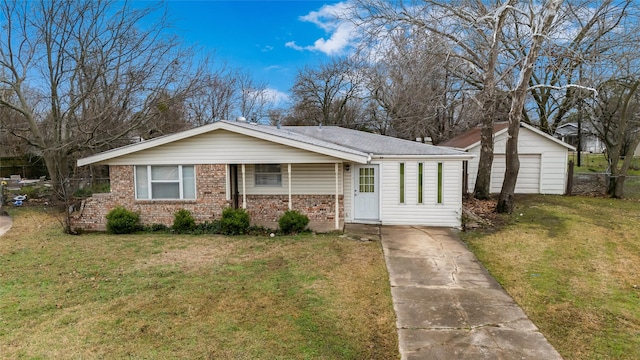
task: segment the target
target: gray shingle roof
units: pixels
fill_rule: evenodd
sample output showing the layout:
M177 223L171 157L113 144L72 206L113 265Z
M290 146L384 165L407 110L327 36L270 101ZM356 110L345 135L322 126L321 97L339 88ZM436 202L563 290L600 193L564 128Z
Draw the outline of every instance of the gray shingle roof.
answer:
M241 127L284 138L308 144L320 146L326 148L359 155L367 156L370 153L350 147L340 145L342 144L327 141L295 131L294 127L284 127L278 128L274 126L270 126L253 123L239 122L221 121L232 125Z
M397 138L334 126L285 126L278 128L274 126L259 125L235 122L229 123L244 127L251 127L267 133L320 146L329 147L344 151L345 148L362 153L381 156L388 155L466 155L462 152L450 149Z
M376 134L333 126L326 126L321 128L316 126L294 126L283 128L285 129L343 146L374 155L458 155L462 154L461 152L427 144Z

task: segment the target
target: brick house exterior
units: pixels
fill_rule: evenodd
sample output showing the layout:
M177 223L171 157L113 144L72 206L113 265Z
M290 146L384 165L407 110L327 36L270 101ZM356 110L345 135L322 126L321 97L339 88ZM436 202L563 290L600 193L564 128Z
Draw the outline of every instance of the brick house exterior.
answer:
M460 226L462 210L462 163L474 156L459 151L370 133L331 126L321 127L304 126L280 127L239 122L219 121L212 124L110 150L78 160L78 166L93 164L109 165L112 191L108 194L97 194L85 200L72 216L72 228L97 231L106 229L106 214L118 205L139 213L143 224L172 224L175 212L181 209L189 210L197 222L219 220L225 207L245 208L254 224L275 227L278 219L286 210L297 210L309 217L311 228L315 230L338 230L347 222L407 225Z
M181 209L189 210L197 222L220 220L223 209L231 206L231 201L226 198L226 172L225 165L214 164L212 165L195 165L196 175L198 180L196 188L197 194L195 200L135 200L133 165L113 165L109 166L111 185L111 193L97 194L83 201L79 210L71 216L72 228L87 231L106 231L106 214L118 205L139 213L142 225L161 224L171 226L174 219L174 213ZM280 216L289 209L289 200L287 195L248 195L247 200L247 210L253 222L259 224L268 224L277 222ZM295 209L308 216L311 222L333 222L335 218L335 201L332 195L293 195L292 199ZM344 203L343 196L340 196L340 213L343 213Z

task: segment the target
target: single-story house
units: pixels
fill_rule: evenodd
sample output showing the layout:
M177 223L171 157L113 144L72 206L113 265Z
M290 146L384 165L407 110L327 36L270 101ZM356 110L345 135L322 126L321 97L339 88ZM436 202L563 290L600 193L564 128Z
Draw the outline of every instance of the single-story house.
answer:
M581 151L584 151L592 153L603 153L605 150L605 145L600 138L596 135L592 125L589 123L583 123L580 130L581 136ZM566 123L557 127L554 136L558 139L573 146L577 149L578 145L578 123L574 122Z
M84 201L72 218L72 227L88 230L104 230L106 225L105 215L117 205L139 212L143 223L172 225L175 211L183 208L189 210L199 222L219 219L225 207L245 208L254 223L274 226L280 216L289 209L297 210L311 218L310 227L318 229L341 229L344 223L402 224L456 227L461 225L462 187L461 173L464 161L472 159L472 155L451 149L333 126L271 126L242 122L219 121L208 125L114 149L78 160L78 166L101 164L109 166L111 192L94 196Z
M525 123L521 123L519 135L518 148L520 167L515 190L516 193L551 194L564 194L566 187L568 160L568 151L576 149L568 144ZM439 145L467 152L476 156L464 165L463 177L467 179L465 192L473 192L477 175L480 153L481 128L477 127ZM494 158L492 168L490 193L500 193L506 168L506 144L508 137L508 122L494 123Z

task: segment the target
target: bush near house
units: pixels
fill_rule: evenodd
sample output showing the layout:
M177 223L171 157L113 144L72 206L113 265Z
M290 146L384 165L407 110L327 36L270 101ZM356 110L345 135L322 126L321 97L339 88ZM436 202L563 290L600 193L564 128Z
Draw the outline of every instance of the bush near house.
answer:
M129 234L137 231L141 229L140 223L140 219L139 214L126 209L126 208L119 206L109 212L106 216L107 222L106 226L109 233L116 234Z
M227 208L223 210L222 217L220 221L220 232L225 235L239 235L246 234L250 227L250 215L243 209L239 209Z
M279 225L280 231L286 234L298 233L303 231L306 229L309 222L309 218L305 215L295 210L289 210L284 213L279 219L278 223Z
M196 226L195 220L190 211L185 209L181 209L174 213L174 221L172 227L172 229L176 232L182 233L192 231Z

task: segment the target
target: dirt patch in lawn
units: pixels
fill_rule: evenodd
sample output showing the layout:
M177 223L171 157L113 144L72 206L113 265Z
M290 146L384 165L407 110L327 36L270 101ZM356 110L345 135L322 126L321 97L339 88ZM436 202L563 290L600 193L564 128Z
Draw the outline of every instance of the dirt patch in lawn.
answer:
M175 265L185 272L194 271L206 266L218 265L228 260L229 255L235 252L237 247L235 244L229 243L222 247L210 242L205 244L197 244L183 248L169 249L153 254L149 258L138 260L135 269L144 269L159 266L168 266Z

